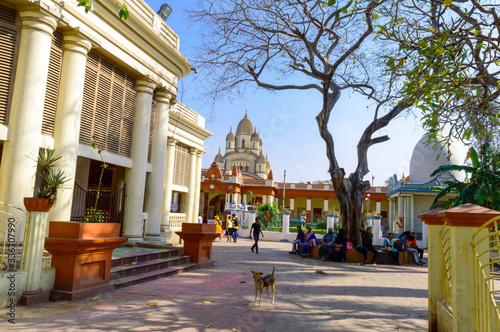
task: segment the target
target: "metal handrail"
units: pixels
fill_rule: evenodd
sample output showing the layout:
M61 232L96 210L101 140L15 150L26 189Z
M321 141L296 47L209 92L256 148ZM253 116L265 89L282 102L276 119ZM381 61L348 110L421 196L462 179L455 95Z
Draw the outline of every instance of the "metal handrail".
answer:
M22 268L25 256L22 243L25 243L26 239L29 220L27 211L7 203L0 202L0 248L1 252L0 261L0 272L6 272L17 271ZM18 241L22 235L23 242ZM10 209L15 210L10 212Z

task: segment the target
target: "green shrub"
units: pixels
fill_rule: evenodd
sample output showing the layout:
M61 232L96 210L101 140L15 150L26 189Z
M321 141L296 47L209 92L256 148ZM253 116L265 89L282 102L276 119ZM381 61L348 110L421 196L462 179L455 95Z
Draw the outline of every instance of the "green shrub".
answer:
M260 219L260 221L262 224L266 229L275 223L279 221L280 221L279 210L276 204L274 203L272 204L266 203L261 205L260 205L258 209L257 215Z

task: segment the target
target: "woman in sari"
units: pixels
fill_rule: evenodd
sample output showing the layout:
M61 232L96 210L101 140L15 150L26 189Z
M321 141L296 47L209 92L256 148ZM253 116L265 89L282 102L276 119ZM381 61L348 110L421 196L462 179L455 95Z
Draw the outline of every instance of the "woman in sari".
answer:
M307 234L305 238L305 240L302 245L301 257L304 258L308 257L310 255L312 247L316 246L317 240L316 236L315 235L310 226L306 226L307 232Z
M395 242L394 235L393 233L389 233L387 238L384 241L383 247L384 251L392 252L391 253L394 258L396 263L394 264L398 265L402 265L401 264L399 260L399 252L395 247Z
M219 239L221 242L222 232L223 234L222 226L221 226L219 217L216 214L215 218L214 223L216 226L216 233L219 233Z

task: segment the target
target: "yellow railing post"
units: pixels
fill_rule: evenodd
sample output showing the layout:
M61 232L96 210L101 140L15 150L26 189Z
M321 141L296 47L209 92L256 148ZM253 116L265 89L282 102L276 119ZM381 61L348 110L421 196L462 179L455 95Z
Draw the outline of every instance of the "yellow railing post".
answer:
M437 331L437 313L436 302L442 299L441 289L442 290L441 280L443 264L442 263L442 249L440 235L443 223L442 219L436 215L443 210L439 209L435 209L418 216L422 220L427 224L428 236L428 291L429 331L433 332Z
M475 331L475 313L476 307L475 296L475 267L476 261L474 254L472 235L475 231L481 237L488 237L488 228L482 228L483 224L494 217L500 215L500 212L492 210L471 204L465 204L460 206L448 209L437 214L440 217L449 225L451 234L451 248L450 252L452 281L451 285L452 319L453 322L452 331ZM484 241L486 243L478 244L476 248L479 252L487 251L490 242ZM479 263L489 263L489 255L479 259ZM491 316L491 307L486 308L477 308L482 310L486 309L486 315ZM488 328L484 331L492 330Z

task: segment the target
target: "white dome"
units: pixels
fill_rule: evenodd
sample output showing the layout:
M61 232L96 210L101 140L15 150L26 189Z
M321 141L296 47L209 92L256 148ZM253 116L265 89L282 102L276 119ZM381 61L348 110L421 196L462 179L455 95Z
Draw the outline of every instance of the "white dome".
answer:
M463 161L458 151L452 143L450 146L451 153L450 160L447 159L448 155L448 149L444 144L440 143L436 149L433 149L433 142L427 145L423 144L427 141L428 136L424 135L415 146L410 161L410 183L425 183L431 180L430 174L440 166L445 165L462 165ZM459 181L464 181L464 172L452 171L450 173Z

